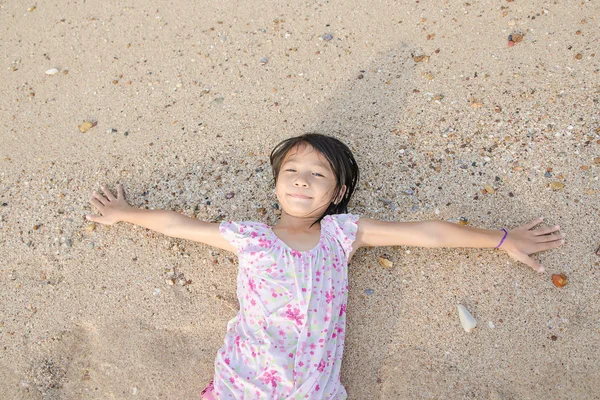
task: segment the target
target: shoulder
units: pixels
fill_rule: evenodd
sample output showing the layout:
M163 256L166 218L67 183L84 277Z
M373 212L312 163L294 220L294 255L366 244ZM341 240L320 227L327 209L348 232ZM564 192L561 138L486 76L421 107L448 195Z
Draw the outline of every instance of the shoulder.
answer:
M358 223L360 216L353 214L336 214L332 215L328 215L323 218L321 222L321 229L325 231L325 233L331 236L340 242L345 246L350 246L355 240L358 229Z
M219 230L222 236L223 236L238 249L253 240L258 240L270 234L270 227L264 223L252 221L232 221L222 221L219 226Z

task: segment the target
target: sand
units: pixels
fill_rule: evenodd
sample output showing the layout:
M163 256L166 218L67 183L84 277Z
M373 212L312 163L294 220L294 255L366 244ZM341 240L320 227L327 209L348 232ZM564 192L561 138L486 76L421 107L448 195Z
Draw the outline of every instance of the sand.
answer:
M541 276L500 251L471 249L377 248L358 250L349 267L348 330L341 378L351 399L478 398L503 399L600 399L600 272L600 258L593 253L600 244L600 181L599 3L593 1L357 2L188 2L180 1L136 2L0 2L0 125L0 392L3 399L195 399L212 377L214 357L222 343L228 321L238 312L235 288L237 265L232 254L197 243L174 239L124 223L94 228L82 217L93 210L88 201L92 190L124 183L128 200L135 206L175 210L205 220L255 220L274 224L277 220L268 153L282 139L312 131L334 135L352 147L361 168L361 183L348 211L367 217L403 221L441 219L492 229L516 227L539 216L547 217L542 226L560 225L568 241L563 247L535 255L548 272ZM461 330L456 304L464 304L479 322L471 335ZM568 285L557 289L550 280L553 273L566 273ZM98 123L84 133L77 128L86 121ZM394 265L385 269L376 260L386 256Z

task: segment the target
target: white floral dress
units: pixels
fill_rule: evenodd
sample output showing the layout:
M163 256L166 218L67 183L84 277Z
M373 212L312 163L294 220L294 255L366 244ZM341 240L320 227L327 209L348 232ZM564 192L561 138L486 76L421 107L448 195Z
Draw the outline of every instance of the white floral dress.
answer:
M347 394L339 379L344 345L348 283L347 264L356 235L359 216L347 214L325 216L321 222L320 241L316 247L307 251L295 251L276 236L271 227L263 223L223 221L220 225L220 233L238 250L239 264L237 289L240 311L228 324L223 346L218 352L215 362L214 391L218 399L347 399Z

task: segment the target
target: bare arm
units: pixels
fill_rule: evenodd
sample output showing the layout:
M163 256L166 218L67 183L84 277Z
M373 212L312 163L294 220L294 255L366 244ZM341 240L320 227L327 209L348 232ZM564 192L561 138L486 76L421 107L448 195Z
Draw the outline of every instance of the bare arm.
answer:
M404 222L387 222L370 219L360 218L358 225L358 229L355 247L370 246L382 246L401 245L427 247L460 247L493 248L499 244L505 232L499 230L487 230L464 226L442 221ZM556 226L532 231L531 229L543 220L537 219L529 223L517 228L510 230L505 240L500 248L505 251L513 258L528 265L538 272L544 272L544 268L536 261L528 256L533 253L557 247L564 243L563 235L558 232L560 228Z
M126 202L122 185L117 185L117 198L107 188L101 187L106 197L94 191L90 200L91 204L99 210L102 215L86 215L87 220L109 225L122 221L127 222L147 228L169 236L196 241L229 251L237 254L237 250L220 234L219 224L201 221L185 216L173 211L163 210L151 210L139 209L132 207Z

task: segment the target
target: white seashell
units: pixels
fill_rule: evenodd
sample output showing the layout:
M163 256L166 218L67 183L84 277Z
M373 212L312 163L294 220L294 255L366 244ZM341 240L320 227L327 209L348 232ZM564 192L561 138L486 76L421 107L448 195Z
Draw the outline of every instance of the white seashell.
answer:
M55 68L52 68L48 70L45 73L48 75L53 75L59 72L59 69Z
M477 321L475 319L464 306L457 304L460 321L461 323L466 332L470 333L476 326L477 325Z

